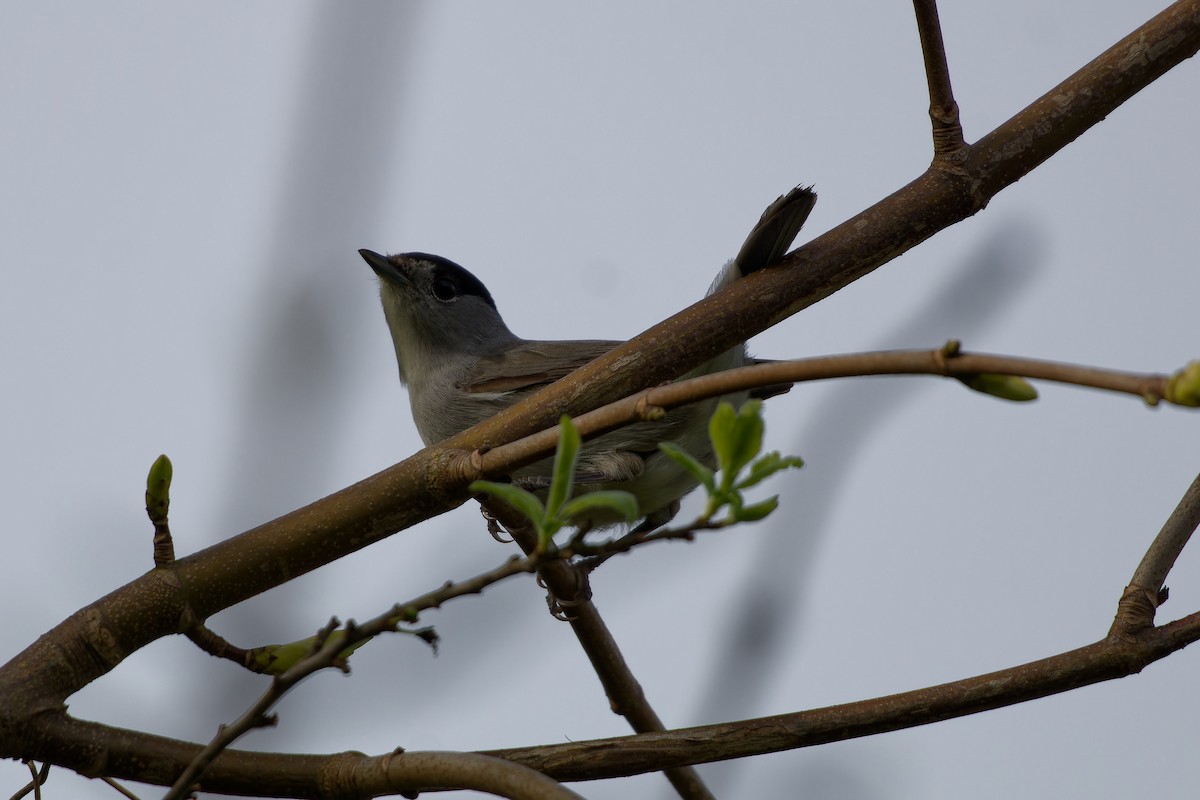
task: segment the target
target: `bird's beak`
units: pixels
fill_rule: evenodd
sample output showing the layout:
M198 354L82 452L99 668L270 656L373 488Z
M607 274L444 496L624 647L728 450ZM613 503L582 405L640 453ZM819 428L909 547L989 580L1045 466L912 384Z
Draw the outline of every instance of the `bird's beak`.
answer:
M367 249L359 249L359 254L380 278L394 284L406 286L412 283L401 266L387 257Z

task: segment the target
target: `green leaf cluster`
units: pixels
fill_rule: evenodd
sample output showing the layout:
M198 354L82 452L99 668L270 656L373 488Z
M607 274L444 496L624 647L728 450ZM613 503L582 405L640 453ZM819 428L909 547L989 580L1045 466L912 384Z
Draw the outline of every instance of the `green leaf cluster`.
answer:
M721 401L709 422L709 434L717 462L717 470L711 469L674 443L666 442L658 444L660 450L692 475L708 492L708 501L700 522L708 522L722 508L729 507L728 522L758 521L771 513L778 505L778 495L747 505L741 493L781 470L800 467L804 464L799 457L781 455L777 450L760 456L764 431L761 400L747 400L736 412L729 402Z
M538 534L539 552L545 552L557 532L578 519L584 519L596 513L613 514L631 523L640 515L636 498L627 491L598 491L571 498L575 471L582 440L577 428L567 415L562 415L559 427L560 437L554 460L551 482L544 502L534 493L513 484L488 481L475 481L469 487L470 491L490 495L510 505L529 520Z

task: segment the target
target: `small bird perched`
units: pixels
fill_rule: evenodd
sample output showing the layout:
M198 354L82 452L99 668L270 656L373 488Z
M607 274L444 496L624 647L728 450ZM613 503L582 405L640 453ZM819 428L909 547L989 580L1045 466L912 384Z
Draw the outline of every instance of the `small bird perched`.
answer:
M381 301L395 347L401 382L407 386L414 420L426 446L461 432L611 350L622 342L605 340L526 341L509 331L485 285L466 269L443 257L417 252L386 256L364 249L358 252L379 276ZM711 467L715 463L706 423L721 398L738 405L753 393L741 393L675 408L660 420L636 423L591 440L582 447L577 466L575 493L617 488L635 494L648 529L667 523L678 511L680 498L697 486L691 476L657 449L659 441L672 441ZM740 277L774 263L786 253L815 204L816 196L809 187L797 187L768 206L735 258L726 263L708 291L710 295ZM742 343L682 377L689 378L755 363ZM548 487L552 460L546 459L514 472L513 481L533 491ZM577 521L597 528L620 520L601 517ZM769 396L791 387L775 388L753 396Z

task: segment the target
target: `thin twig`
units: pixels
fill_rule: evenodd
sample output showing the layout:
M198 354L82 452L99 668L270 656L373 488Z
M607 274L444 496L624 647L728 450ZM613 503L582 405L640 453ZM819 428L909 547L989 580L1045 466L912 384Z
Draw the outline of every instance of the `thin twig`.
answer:
M1162 528L1135 571L1131 584L1156 592L1161 589L1170 570L1193 533L1200 524L1200 474L1189 487Z
M914 8L923 54L930 99L929 113L932 124L935 163L945 160L961 150L965 146L958 107L953 94L940 23L935 0L914 0Z
M11 796L10 800L19 800L32 792L36 800L40 800L41 797L40 788L46 781L51 767L51 762L45 762L39 770L32 760L26 760L25 763L31 774L31 781Z
M207 627L201 624L196 624L184 632L187 638L203 651L212 656L232 661L248 669L253 669L253 662L250 652L229 642Z
M590 571L604 561L615 555L626 553L636 547L653 542L664 541L693 541L697 532L718 531L737 523L733 519L723 518L719 520L696 520L680 528L661 527L648 532L641 532L636 529L616 538L598 543L586 543L584 535L585 531L581 531L571 538L569 542L560 549L559 553L563 558L572 559L578 557L583 560L573 562L584 567Z
M35 800L41 800L41 787L48 775L50 765L48 762L44 764L41 774L36 768L34 762L28 761L26 764L31 774L32 778L30 786L33 792Z
M602 685L614 712L623 716L637 733L661 732L667 730L649 702L639 682L626 661L617 643L592 600L586 570L560 558L539 565L538 574L548 590L563 619L568 621ZM529 558L538 551L537 535L523 518L501 502L489 501L486 505L488 512L502 523ZM716 800L692 766L680 765L663 770L664 774L683 800Z
M195 791L200 779L215 758L245 733L255 728L272 726L277 722L276 718L267 716L260 708L268 708L276 702L286 690L278 688L280 680L276 679L269 690L246 712L231 725L219 725L217 735L197 754L178 777L164 796L164 800L182 800Z
M100 780L112 788L116 791L130 800L141 800L138 796L116 781L107 777L101 777Z
M578 416L573 422L586 439L642 419L650 408L670 409L705 399L775 384L875 375L932 375L964 378L983 373L1018 376L1130 394L1154 405L1164 397L1169 376L1162 374L1140 374L1033 359L996 355L964 353L948 355L943 347L936 350L885 351L774 362L740 368L652 388ZM474 456L483 475L490 477L502 475L552 453L557 443L557 426Z
M233 723L219 726L218 733L192 760L172 785L163 800L181 800L193 791L203 773L217 756L243 735L253 729L274 726L278 720L269 711L280 698L301 680L316 671L333 665L346 647L346 641L330 636L339 625L335 618L318 633L319 647L308 657L273 680L267 691ZM357 642L354 626L351 621L347 626L347 638Z

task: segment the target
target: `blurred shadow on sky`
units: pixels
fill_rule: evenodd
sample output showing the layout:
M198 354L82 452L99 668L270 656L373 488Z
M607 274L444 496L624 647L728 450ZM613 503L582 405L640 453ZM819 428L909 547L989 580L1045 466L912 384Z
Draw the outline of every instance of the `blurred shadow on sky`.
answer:
M416 8L401 4L366 4L347 15L331 2L316 5L307 60L299 72L296 111L274 221L265 240L259 326L246 360L241 422L231 445L229 502L222 530L236 530L263 522L312 499L325 485L327 454L336 449L352 382L350 371L360 364L345 356L361 338L358 327L368 322L345 314L361 284L347 279L345 264L358 258L350 247L377 229L379 212L389 188L386 179L402 145L399 124L403 93L405 37L412 34Z
M746 577L741 595L731 603L720 650L704 662L714 665L695 718L698 724L734 720L781 711L761 709L761 701L777 676L797 621L804 619L808 583L815 573L822 537L843 485L861 451L900 408L917 398L921 380L896 381L891 378L858 378L835 387L802 428L794 445L784 452L802 455L807 465L800 471L784 473L777 488L799 515L778 514L763 536L754 538L759 550ZM881 339L879 349L937 346L949 338L965 339L965 346L1030 289L1046 251L1038 230L1031 223L1007 222L995 230L944 287L912 314L910 321ZM712 791L722 797L737 778L743 762L731 761L702 768ZM844 781L809 780L809 798L844 797L844 793L817 791L821 786L842 786ZM892 380L887 392L868 391L862 381ZM856 766L828 764L831 774L853 774Z
M331 455L337 453L363 362L351 356L365 335L359 328L378 321L346 313L363 284L348 278L346 264L361 266L355 250L380 227L379 214L390 188L387 181L403 144L400 125L409 41L414 38L421 7L407 4L359 4L352 15L333 2L315 5L305 62L299 71L292 133L278 186L275 217L264 240L263 271L266 276L258 300L258 328L249 339L254 343L245 357L238 421L230 444L228 501L216 530L225 533L257 525L329 492ZM238 644L261 644L264 633L275 630L274 620L289 618L291 596L276 592L221 615L220 633ZM244 694L247 676L230 671L224 690Z

